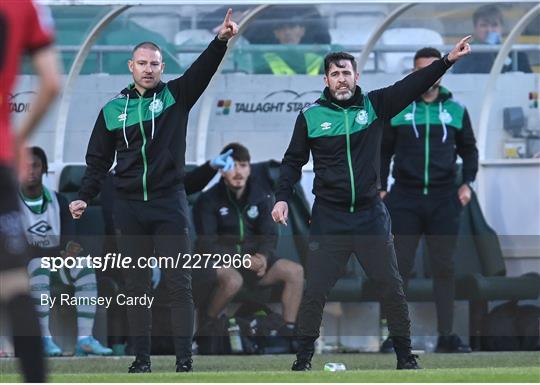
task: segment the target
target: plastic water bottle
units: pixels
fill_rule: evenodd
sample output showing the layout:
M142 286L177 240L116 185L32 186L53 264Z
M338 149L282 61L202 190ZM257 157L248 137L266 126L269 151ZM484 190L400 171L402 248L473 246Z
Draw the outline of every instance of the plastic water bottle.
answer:
M237 324L235 318L230 318L229 320L229 324L228 331L230 344L232 353L242 353L243 351L242 343L240 333L240 328Z
M324 366L324 371L330 372L345 371L347 370L345 364L341 363L326 363Z
M318 354L322 354L325 346L324 335L324 327L322 326L320 327L319 336L315 342L315 354L320 355Z
M382 318L380 321L380 345L382 345L389 336L389 331L388 327L387 320L386 318Z

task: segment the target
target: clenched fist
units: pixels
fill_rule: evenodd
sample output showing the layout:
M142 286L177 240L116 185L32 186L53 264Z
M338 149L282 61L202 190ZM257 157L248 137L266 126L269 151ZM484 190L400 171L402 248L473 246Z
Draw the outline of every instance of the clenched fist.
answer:
M87 207L87 203L81 200L74 200L76 201L72 201L69 205L69 209L74 219L79 219L82 215Z

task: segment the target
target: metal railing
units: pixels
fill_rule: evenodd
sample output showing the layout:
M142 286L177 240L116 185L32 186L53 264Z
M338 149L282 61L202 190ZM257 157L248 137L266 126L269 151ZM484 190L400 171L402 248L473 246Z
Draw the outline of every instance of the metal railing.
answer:
M233 57L235 54L242 55L257 54L271 51L279 53L296 52L329 52L337 49L349 52L353 54L359 54L364 49L364 45L332 44L287 45L261 44L256 45L248 44L238 44L232 53ZM369 69L365 72L379 72L380 66L381 54L388 53L401 53L406 52L413 53L425 46L425 44L379 44L373 49L374 68ZM97 54L97 64L96 73L104 73L104 68L103 61L104 55L111 53L124 53L129 54L133 47L126 45L96 45L91 48L90 54ZM174 51L164 50L181 68L182 66L178 59L179 55L186 54L197 54L202 52L207 46L206 44L192 44L176 47ZM534 44L517 44L512 47L512 70L516 71L518 67L518 52L540 52L540 45ZM491 52L495 53L499 51L501 45L473 45L474 52ZM62 45L58 46L60 53L69 53L76 54L80 48L78 45ZM455 46L446 44L435 46L443 52L448 52ZM229 72L239 71L236 64L232 68L227 68Z

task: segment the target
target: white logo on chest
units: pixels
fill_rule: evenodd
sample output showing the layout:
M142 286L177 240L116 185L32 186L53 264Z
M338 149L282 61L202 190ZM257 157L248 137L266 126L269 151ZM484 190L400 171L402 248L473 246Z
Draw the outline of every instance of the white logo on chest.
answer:
M149 108L150 111L156 113L154 114L160 113L163 109L163 103L160 99L156 99L150 103Z
M28 232L36 235L41 237L45 237L47 234L52 228L49 224L49 223L44 220L40 220L40 221L36 223L27 229Z
M355 121L359 124L366 124L368 121L368 114L366 110L363 109L359 111L358 112L355 119Z
M440 121L446 124L446 123L450 123L452 121L452 117L449 112L445 109L439 113L439 117Z
M322 130L327 130L331 128L332 123L328 122L325 122L320 125L320 126Z
M252 206L251 206L247 212L247 216L252 219L253 219L257 218L259 214L258 207L254 205Z
M229 211L228 207L224 206L225 207L221 207L219 210L221 216L225 216L228 215Z

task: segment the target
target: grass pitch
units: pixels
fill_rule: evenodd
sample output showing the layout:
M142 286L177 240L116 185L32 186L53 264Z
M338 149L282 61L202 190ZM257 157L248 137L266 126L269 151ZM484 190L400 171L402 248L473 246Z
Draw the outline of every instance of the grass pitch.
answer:
M49 373L49 381L54 382L221 382L232 383L271 382L460 382L523 382L540 383L540 352L504 352L498 353L444 354L428 354L420 356L420 363L426 369L419 371L396 371L394 354L385 355L376 353L350 354L333 354L316 356L313 360L313 370L309 372L293 372L289 371L294 355L246 356L194 356L195 373L181 374L174 373L174 357L152 357L152 374L126 374L127 368L133 359L127 357L95 358L56 358L48 360ZM12 359L0 359L0 382L17 382L22 380L17 373L16 361ZM343 362L349 370L343 372L322 372L324 362Z

